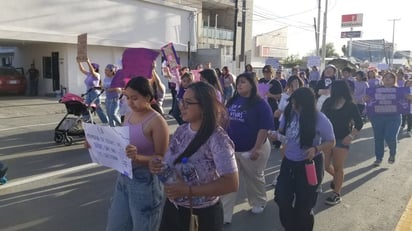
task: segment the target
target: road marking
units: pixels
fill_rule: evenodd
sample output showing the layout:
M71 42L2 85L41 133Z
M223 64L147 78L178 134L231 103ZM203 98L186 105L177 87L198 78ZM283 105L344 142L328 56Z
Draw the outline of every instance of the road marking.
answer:
M7 128L0 129L0 131L16 130L19 129L32 127L45 126L51 125L53 124L57 124L56 122L54 123L50 123L40 124L28 125L15 127Z
M412 231L412 196L411 198L407 206L406 206L405 210L400 219L395 230L396 231Z
M36 176L29 177L19 180L14 181L14 180L9 181L7 184L0 186L0 191L9 188L25 184L44 179L58 176L83 170L99 167L101 165L99 165L95 163L88 163L90 164L86 164L78 166L60 170L55 171L47 173L35 175Z

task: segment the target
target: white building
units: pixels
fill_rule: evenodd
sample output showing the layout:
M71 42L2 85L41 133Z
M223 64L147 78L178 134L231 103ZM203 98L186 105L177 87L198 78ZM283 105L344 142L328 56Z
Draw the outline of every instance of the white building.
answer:
M88 56L92 61L100 64L102 77L104 74L103 69L108 63L121 64L121 55L126 47L142 47L157 50L169 42L173 43L183 63L187 62L188 43L192 44L189 50L196 51L196 27L197 23L196 16L196 5L179 4L168 1L152 0L102 0L84 1L62 0L20 0L18 1L3 1L0 10L0 47L7 47L7 53L13 46L14 54L12 61L12 66L28 68L33 62L40 71L41 75L39 86L40 95L59 92L61 86L66 87L68 91L79 94L84 92L84 77L79 70L76 62L77 50L77 35L84 33L88 33ZM9 61L1 55L3 63Z
M253 40L254 44L252 47L252 63L251 61L252 66L257 68L261 68L265 65L267 58L274 58L280 60L285 59L288 55L287 41L288 35L288 27L284 27L273 31L258 35L254 36Z

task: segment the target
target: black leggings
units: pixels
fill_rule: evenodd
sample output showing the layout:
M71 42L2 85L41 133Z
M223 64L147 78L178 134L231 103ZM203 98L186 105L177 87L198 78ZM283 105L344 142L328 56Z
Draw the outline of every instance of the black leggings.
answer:
M189 231L190 215L190 209L185 207L178 206L178 210L167 198L164 208L160 226L159 231ZM223 231L223 209L222 204L220 201L214 205L205 208L193 209L194 214L198 216L199 227L199 231Z
M278 204L280 220L286 231L313 231L314 219L313 208L317 202L318 190L323 178L323 170L324 166L323 161L323 156L320 154L313 159L315 163L317 176L318 180L318 184L314 186L309 185L307 182L305 168L305 161L291 161L285 157L282 161L280 172L275 190L275 202Z

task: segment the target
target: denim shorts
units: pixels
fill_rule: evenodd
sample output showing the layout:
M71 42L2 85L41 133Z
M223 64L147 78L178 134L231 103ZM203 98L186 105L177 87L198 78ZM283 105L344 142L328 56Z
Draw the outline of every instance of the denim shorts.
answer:
M342 143L343 139L336 139L336 143L335 147L338 148L350 149L348 148L351 146L347 145L346 145Z

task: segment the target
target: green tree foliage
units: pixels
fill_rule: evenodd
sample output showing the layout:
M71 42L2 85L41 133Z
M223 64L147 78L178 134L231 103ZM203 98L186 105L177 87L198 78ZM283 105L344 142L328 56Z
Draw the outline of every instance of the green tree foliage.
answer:
M302 65L303 63L302 59L299 59L298 56L292 55L289 56L282 60L282 66L284 66L286 68L291 68L293 67Z
M326 46L326 56L324 57L339 57L339 55L335 50L333 43L327 43ZM320 47L320 54L322 54L322 50Z

